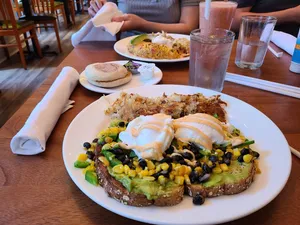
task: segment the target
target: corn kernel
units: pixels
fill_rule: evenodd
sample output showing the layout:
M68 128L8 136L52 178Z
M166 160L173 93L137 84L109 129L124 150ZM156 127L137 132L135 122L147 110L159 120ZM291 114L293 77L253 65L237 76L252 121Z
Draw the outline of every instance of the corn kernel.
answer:
M174 180L176 184L183 185L184 181L184 177L182 176L175 176L175 179Z
M147 170L143 170L139 173L142 177L147 176L149 175L149 171Z
M169 166L167 163L162 163L161 166L162 170L168 170Z
M207 164L209 167L212 167L213 164L212 161L208 161Z
M139 164L139 162L137 161L133 161L133 165L137 167Z
M158 182L162 185L165 185L166 181L166 178L162 175L161 174L158 178Z
M155 171L156 173L161 171L161 164L158 164L155 169Z
M134 170L129 170L128 172L128 176L131 177L135 177L136 175L136 171Z
M153 162L152 161L148 161L147 159L147 166L149 170L155 169L155 166Z
M234 158L238 158L241 154L239 150L238 149L234 149L234 154L233 152Z
M192 170L190 166L185 166L185 173L186 175L190 175L190 174Z
M224 164L220 164L220 168L223 169L221 170L225 172L229 170L227 165L223 163Z
M77 160L82 161L86 161L87 159L87 155L84 153L83 153L79 155L77 159Z
M181 167L176 167L176 175L181 176L183 176L185 173L185 166L179 166Z
M250 163L253 157L252 155L248 154L244 155L243 158L244 162L249 163Z
M130 169L131 168L127 165L124 165L124 173L127 175Z
M175 175L170 173L169 176L170 180L174 180L175 176Z
M105 137L105 139L104 139L106 143L110 143L114 141L113 140L111 137Z
M137 173L139 173L143 170L142 169L141 167L136 167L136 169L135 169Z
M216 167L214 168L213 169L213 173L219 174L222 173L222 169L220 167Z
M103 166L109 166L109 162L104 156L100 156L98 159L105 165Z
M223 156L224 154L224 152L222 150L218 149L217 148L216 152L218 155L219 156Z
M151 175L155 174L156 170L155 172L155 169L151 169L150 171L149 169L149 176L153 176Z
M185 183L189 185L190 183L191 185L191 182L189 177L186 173L184 176Z
M143 179L149 181L154 181L155 179L155 177L151 176L144 176Z
M121 164L114 166L112 170L113 170L114 173L121 174L124 172L124 166Z
M201 167L197 167L194 169L197 173L198 171L198 174L201 174L202 172L202 168Z
M201 158L202 163L203 162L207 162L209 160L208 156L205 156Z
M83 174L84 174L88 171L95 171L96 169L94 165L94 161L92 161L89 166L88 166L83 170Z

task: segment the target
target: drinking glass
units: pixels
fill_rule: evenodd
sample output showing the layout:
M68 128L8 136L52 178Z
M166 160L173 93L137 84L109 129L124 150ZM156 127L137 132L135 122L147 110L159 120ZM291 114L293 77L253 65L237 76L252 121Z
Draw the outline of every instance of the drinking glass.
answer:
M199 28L207 30L217 28L228 29L228 31L231 27L232 22L234 17L237 6L237 2L227 1L212 1L210 7L210 12L208 21L204 16L205 8L205 2L203 2L199 3Z
M262 65L266 54L269 42L277 20L275 17L267 16L242 16L242 22L240 27L238 43L237 45L235 63L238 67L242 68L257 69Z
M202 87L218 91L222 91L227 68L235 35L232 31L227 30L223 29L212 29L206 30L202 29L197 29L192 31L190 37L190 50L189 73L189 85Z

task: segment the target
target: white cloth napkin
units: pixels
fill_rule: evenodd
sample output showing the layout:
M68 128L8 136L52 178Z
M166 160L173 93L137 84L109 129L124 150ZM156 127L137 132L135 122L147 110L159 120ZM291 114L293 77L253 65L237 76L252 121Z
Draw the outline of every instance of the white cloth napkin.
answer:
M91 19L77 32L73 34L71 38L72 44L75 47L81 43L79 42L90 41L114 41L116 40L115 36L120 30L124 22L110 22L114 16L120 16L124 14L118 9L117 4L110 2L104 4L104 6L99 10L95 16Z
M296 43L296 37L287 33L279 31L275 31L274 29L271 39L271 41L280 48L282 49L291 55L293 54Z
M12 152L16 154L25 155L32 155L40 153L45 151L46 142L58 120L61 114L65 111L71 108L74 101L69 100L70 96L77 84L79 79L79 74L74 68L70 67L65 67L61 72L52 85L47 93L34 109L25 123L23 127L12 139L10 145Z

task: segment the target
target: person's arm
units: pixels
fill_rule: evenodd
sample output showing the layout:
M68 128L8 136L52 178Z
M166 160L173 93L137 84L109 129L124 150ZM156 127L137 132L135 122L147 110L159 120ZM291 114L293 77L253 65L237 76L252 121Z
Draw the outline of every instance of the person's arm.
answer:
M251 8L251 7L238 8L236 11L234 20L232 26L232 30L234 31L238 31L241 23L241 20L242 16L254 15L263 16L272 16L277 18L277 24L293 22L300 23L300 4L299 6L292 8L291 8L284 10L266 13L256 13L250 12Z
M169 24L162 23L152 22L145 20L138 16L131 14L126 14L122 16L113 18L113 21L119 22L124 21L121 31L136 30L147 32L160 32L162 31L176 33L183 33L188 34L194 29L198 28L199 16L199 6L186 6L181 8L181 15L179 23L175 23Z

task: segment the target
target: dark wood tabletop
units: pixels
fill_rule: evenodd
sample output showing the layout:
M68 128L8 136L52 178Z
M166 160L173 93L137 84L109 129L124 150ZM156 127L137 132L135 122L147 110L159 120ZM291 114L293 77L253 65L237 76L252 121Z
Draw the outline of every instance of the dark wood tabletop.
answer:
M62 157L62 143L65 132L73 118L85 107L99 98L101 94L88 91L79 84L70 98L76 101L75 107L62 115L48 140L45 153L33 156L19 156L12 154L9 146L11 139L23 125L33 109L45 94L61 70L65 66L71 66L81 72L91 63L125 59L113 51L113 42L96 42L82 44L71 52L47 81L35 92L9 121L1 128L0 133L0 224L73 224L99 224L103 225L122 224L141 224L141 223L124 218L105 209L95 203L82 193L72 181L65 168ZM274 121L284 134L290 145L300 150L300 99L289 97L231 83L226 81L223 92L240 99L252 105L261 111ZM300 224L299 216L300 208L300 159L293 156L292 169L290 177L283 191L269 204L260 210L246 217L226 224L237 225L242 224L246 225L261 224L265 225ZM228 70L230 72L282 83L300 87L300 76L288 71L291 57L285 53L279 60L268 51L263 66L259 69L254 71L237 68L234 63L235 51L235 44L230 60ZM161 84L188 84L188 62L182 63L158 64L164 75Z

